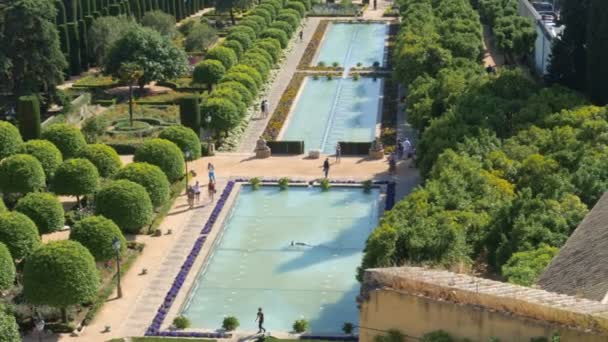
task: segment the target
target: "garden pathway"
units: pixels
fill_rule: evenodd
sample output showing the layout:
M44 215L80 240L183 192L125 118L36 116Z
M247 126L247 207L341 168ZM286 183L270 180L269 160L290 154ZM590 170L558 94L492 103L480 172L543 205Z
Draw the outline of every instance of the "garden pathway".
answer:
M283 93L290 82L293 75L296 71L301 58L321 19L322 18L309 18L305 19L303 28L304 34L304 39L300 42L297 32L290 43L292 49L285 52L286 58L279 67L279 71L268 92L267 99L269 103L269 115L265 118L252 118L247 128L242 137L239 145L237 149L238 152L252 152L256 145L257 141L264 131ZM254 104L259 107L258 103Z
M373 8L373 1L375 0L370 0L370 3L363 15L363 19L370 20L375 20L386 19L383 16L385 10L393 5L393 1L383 0L377 0L377 7L375 11Z

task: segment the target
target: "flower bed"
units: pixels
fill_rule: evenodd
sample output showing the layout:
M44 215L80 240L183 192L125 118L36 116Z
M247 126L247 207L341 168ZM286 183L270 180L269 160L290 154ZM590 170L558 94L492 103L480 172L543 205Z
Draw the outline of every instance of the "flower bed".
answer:
M333 17L352 17L357 15L363 11L363 7L357 5L351 4L347 5L326 3L327 4L315 4L312 8L308 15L310 16Z
M276 140L288 115L306 75L305 73L295 73L286 89L282 95L280 100L263 134L264 139L269 140Z
M304 52L297 69L304 69L309 68L311 64L316 53L321 43L330 22L330 20L321 20Z

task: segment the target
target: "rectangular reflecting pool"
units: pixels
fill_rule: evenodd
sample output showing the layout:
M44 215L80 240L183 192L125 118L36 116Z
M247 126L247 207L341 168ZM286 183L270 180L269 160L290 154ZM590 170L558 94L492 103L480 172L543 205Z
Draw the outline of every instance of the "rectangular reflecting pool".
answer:
M365 241L378 222L380 193L377 188L366 194L361 188L334 187L325 192L316 187L312 188L291 186L287 191L280 191L278 187L266 186L254 191L248 186L242 186L231 213L207 263L200 272L181 312L192 321L193 328L218 328L226 315L235 316L240 320L240 331L258 331L254 321L258 307L262 307L265 314L265 326L268 331L291 331L294 320L305 318L311 323L310 332L321 334L340 333L343 322L358 322L358 312L355 300L359 290L359 285L355 278L357 265L359 266ZM291 242L305 242L309 246L291 246Z
M334 22L329 25L318 54L312 63L317 66L319 62L323 62L328 66L336 62L341 66L348 68L355 66L359 63L365 67L372 66L374 62L378 62L381 66L384 65L385 46L385 41L388 34L388 24L382 23L352 23Z
M338 142L372 142L376 134L376 127L379 122L382 92L382 80L368 77L362 77L357 80L350 78L336 78L329 80L324 76L316 80L311 77L307 77L303 84L297 100L292 108L288 119L279 140L303 140L306 151L318 149L325 153L334 153Z

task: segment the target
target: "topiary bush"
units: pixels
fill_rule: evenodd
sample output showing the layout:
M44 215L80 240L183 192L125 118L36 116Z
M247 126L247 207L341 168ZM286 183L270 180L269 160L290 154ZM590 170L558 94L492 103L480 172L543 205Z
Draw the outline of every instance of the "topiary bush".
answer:
M238 328L240 324L237 318L233 316L228 316L224 318L222 324L222 328L226 330L227 331L232 331Z
M231 28L228 33L228 37L233 34L237 33L241 33L245 35L249 38L250 41L254 41L257 37L257 35L254 29L250 27L238 25Z
M114 221L124 233L136 234L140 231L142 227L151 223L153 215L153 207L149 196L144 187L134 182L126 180L116 180L103 187L96 195L96 200L95 213L108 218Z
M310 0L290 0L291 3L295 2L299 2L302 3L307 11L311 9L312 7L312 1Z
M28 154L38 159L44 171L47 180L51 180L57 168L62 162L62 156L60 150L53 144L49 141L45 140L30 140L22 144L19 149L19 153Z
M302 3L295 1L290 1L285 7L285 9L292 9L296 11L297 11L300 16L300 17L304 17L304 16L306 12L306 6Z
M208 99L226 99L233 103L237 108L239 117L243 117L247 109L247 105L245 103L243 98L240 93L232 89L222 87L218 89L215 89L211 95Z
M19 130L23 138L27 140L40 138L41 131L40 103L37 96L33 95L23 96L19 97L17 105L17 119L19 123Z
M119 227L113 221L102 216L90 216L77 222L70 232L69 238L80 243L90 251L96 261L100 262L104 262L115 258L116 254L113 248L113 240L118 237L121 247L120 254L122 255L126 250L127 242Z
M236 41L240 43L244 50L248 49L252 46L253 42L253 40L244 32L240 31L237 31L230 33L226 38L227 41Z
M145 188L154 207L158 207L164 204L169 199L170 193L170 184L166 176L158 166L147 163L136 162L127 165L116 174L115 179L125 179L139 184Z
M78 156L80 150L86 146L85 138L78 128L65 124L52 124L43 130L42 134L42 138L51 142L60 150L64 159L72 158Z
M181 151L184 152L187 150L190 152L190 157L186 160L195 160L201 157L201 142L198 135L191 129L187 127L180 125L174 125L164 129L159 135L159 138L168 140L176 144ZM186 159L185 153L184 158Z
M225 69L228 69L234 65L238 62L237 56L233 50L222 46L218 46L213 48L208 51L205 57L208 60L217 60L221 62Z
M26 260L23 273L23 293L28 303L35 305L47 305L60 308L65 308L71 305L79 304L93 300L99 288L100 282L99 275L95 265L94 259L90 252L78 242L67 240L50 242L40 247Z
M181 330L189 328L191 325L191 324L190 320L186 317L182 315L174 318L173 323L174 327L179 330Z
M254 45L255 48L259 48L265 51L270 54L272 58L274 63L278 62L282 51L280 42L276 39L272 38L265 38L257 41ZM278 30L280 29L275 29Z
M257 36L262 31L267 28L268 25L265 18L261 16L253 14L247 16L239 25L247 26L251 27L255 30ZM253 26L248 23L250 22L254 22L256 26L257 27L252 27Z
M6 290L12 287L14 283L15 279L16 271L14 262L12 257L8 248L4 243L0 242L0 290ZM0 340L1 341L2 336Z
M221 98L210 98L201 107L202 116L205 117L209 115L213 115L213 119L211 122L211 128L219 132L226 132L240 123L241 117L235 104L229 100Z
M16 261L26 257L35 249L39 246L41 242L39 234L34 222L25 215L18 212L5 212L0 214L0 242L3 242L8 248L12 256Z
M4 193L25 193L42 190L45 186L45 174L41 164L36 158L30 155L22 154L16 154L8 157L0 161L0 190Z
M267 51L262 48L255 46L248 50L248 53L254 53L261 56L262 57L269 63L267 64L271 66L274 64L272 55Z
M236 55L239 60L244 52L244 49L240 42L239 42L235 40L225 40L222 44L221 46L231 49L235 52Z
M19 331L19 327L14 316L3 308L0 304L0 332L2 332L2 335L0 335L0 341L5 342L16 342L21 341L21 336Z
M283 21L288 23L292 26L294 31L297 27L298 28L300 21L300 17L299 19L298 15L290 12L284 12L280 11L283 13L281 13L277 16L276 21Z
M201 124L200 106L199 101L199 97L195 95L188 95L180 99L179 103L180 109L179 108L180 116L180 123L185 126L191 128L195 133L200 132Z
M251 91L253 93L257 93L258 91L257 85L254 79L250 76L244 73L234 72L230 72L222 79L221 83L233 81L241 84Z
M274 28L282 30L290 37L292 36L295 30L295 28L289 23L285 21L274 21L270 26L270 28Z
M30 193L18 200L15 210L29 217L36 225L40 234L44 234L53 232L63 228L65 221L65 215L63 207L61 203L57 197L50 193L43 193L37 192L35 193Z
M254 80L257 86L257 88L259 88L263 85L264 81L264 80L262 76L259 71L258 71L253 67L243 64L238 64L231 68L231 72L248 74L247 75L249 76ZM250 92L252 91L248 89Z
M255 8L256 10L261 9L265 10L271 14L272 19L274 19L276 16L279 9L276 8L276 7L269 3L262 3Z
M15 126L8 122L0 120L0 160L1 160L13 154L17 153L18 150L23 141L18 129Z
M170 141L169 140L156 138L148 140L143 143L136 149L133 160L136 162L146 162L157 166L161 168L171 183L181 178L184 174L184 163L185 163L182 152L177 145Z
M226 82L222 82L216 87L215 91L221 91L224 89L228 89L237 92L241 98L245 105L250 105L254 99L253 95L249 89L241 83L234 81L230 81Z
M97 169L101 177L106 178L112 177L120 168L122 166L122 162L117 152L110 146L103 144L90 144L81 150L80 156L90 161Z
M298 319L300 320L296 320L293 325L293 330L297 333L302 333L306 331L308 329L309 323L307 320L303 319Z
M286 48L289 42L289 38L286 32L280 29L274 28L269 28L267 29L261 33L260 37L263 38L272 38L276 39L280 42L281 46L282 49Z
M97 190L99 182L99 174L97 168L89 160L80 158L65 160L57 169L52 182L52 190L56 193L60 195L76 196L78 200L80 196L94 193Z
M255 68L265 80L268 77L271 66L271 63L264 56L252 51L249 51L244 54L242 59L241 64Z
M212 59L206 59L196 65L193 74L193 82L197 84L206 84L209 89L215 84L220 81L226 72L226 68L224 66L221 61Z

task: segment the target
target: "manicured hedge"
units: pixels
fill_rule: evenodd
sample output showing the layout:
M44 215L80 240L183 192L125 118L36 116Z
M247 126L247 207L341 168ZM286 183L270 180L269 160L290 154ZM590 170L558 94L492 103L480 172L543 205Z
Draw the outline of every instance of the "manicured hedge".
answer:
M30 140L20 146L19 153L28 154L34 156L40 162L46 176L47 180L51 180L57 168L62 162L62 157L61 153L57 147L49 141L45 140Z
M285 7L287 9L292 9L298 12L300 16L300 17L304 17L304 16L306 12L306 6L302 3L295 1L289 1Z
M165 139L156 139L148 140L141 144L135 152L134 157L134 162L145 162L159 166L167 176L169 181L173 182L184 176L184 165L185 163L182 152L177 145L170 141Z
M246 33L236 31L238 32L233 32L229 34L226 38L227 41L236 41L245 49L246 49L250 48L253 43L253 41ZM238 57L237 55L237 59L238 61ZM236 57L236 52L235 55Z
M102 262L114 259L116 254L112 244L116 237L120 242L120 254L124 254L127 246L127 242L119 227L111 220L101 216L92 216L79 220L71 230L69 238L80 243L89 250L97 262Z
M258 70L257 70L253 67L243 64L237 64L237 65L232 68L231 67L231 72L242 73L246 74L252 78L255 82L258 88L262 86L264 81L264 79ZM250 92L252 91L248 89Z
M304 154L305 150L304 141L268 141L267 144L271 150L272 154Z
M251 90L252 93L257 93L258 90L257 85L254 79L250 76L248 74L236 72L230 72L222 79L221 83L232 81L234 81L240 83L246 87L246 88Z
M241 43L235 40L225 40L222 44L221 46L231 49L234 51L238 59L240 60L244 52L244 49Z
M209 99L220 99L224 100L225 99L233 103L237 107L238 111L239 117L242 118L246 112L247 106L242 95L234 89L223 87L213 91L213 92ZM214 124L212 120L212 125Z
M0 242L0 290L6 290L12 287L14 283L15 279L16 271L14 262L12 257L8 248L4 243ZM0 332L2 325L0 322ZM2 307L0 307L0 311L2 311Z
M63 228L65 222L64 211L62 204L56 196L50 193L35 192L37 193L29 193L18 201L15 207L15 211L22 213L30 218L36 225L40 234L44 234L53 232Z
M246 105L250 105L252 103L253 99L252 91L247 88L246 86L241 83L234 81L226 81L228 82L223 82L219 84L216 88L217 92L223 89L229 89L238 93L243 101Z
M272 37L268 37L263 39L258 40L254 45L255 48L259 48L265 51L270 54L272 58L274 63L278 62L280 56L282 51L281 46L281 42L277 39ZM284 32L280 29L268 29L271 30L278 30L275 32Z
M18 150L23 141L18 129L10 123L5 121L0 121L0 160L4 159L10 155L17 153Z
M36 158L30 155L22 154L15 154L0 161L0 190L4 193L25 193L42 190L45 186L45 174L41 164Z
M208 86L208 89L211 89L212 85L216 84L225 75L226 69L221 61L213 59L206 59L196 65L193 74L193 83L200 84L204 84Z
M19 260L26 257L41 244L41 240L38 231L34 222L25 215L18 212L5 212L0 214L0 242L4 243L8 248L14 260Z
M190 158L187 158L184 154L184 158L188 160L195 160L201 157L201 148L200 150L201 143L198 135L190 128L180 125L174 125L164 129L159 135L159 138L168 140L172 142L178 146L181 151L185 153L186 150L190 152Z
M51 142L60 150L64 159L67 159L75 157L79 154L80 150L86 146L86 141L79 129L73 126L65 124L53 124L43 130L42 134L42 138Z
M136 183L126 180L116 180L103 187L96 195L96 200L95 213L110 219L116 223L124 233L136 234L140 231L142 227L151 223L153 216L153 207L149 196L144 187Z
M274 28L279 29L287 33L288 36L291 36L294 32L295 28L289 23L285 21L274 21L270 26L270 28Z
M252 28L247 26L237 25L230 29L228 33L228 37L233 34L240 33L245 35L252 41L253 41L257 38L257 34L255 30Z
M222 46L218 46L213 48L209 50L206 56L206 59L219 60L225 68L228 69L230 68L238 62L237 56L233 50Z
M367 155L371 147L371 142L339 142L340 146L341 154L344 155Z
M23 96L19 97L17 105L17 117L19 124L19 130L22 136L25 140L36 139L40 138L41 132L40 104L38 98L34 94L29 96Z
M115 177L115 179L125 179L139 184L145 188L154 207L160 207L169 199L170 193L170 184L166 176L158 166L147 163L136 162L127 165L119 171Z
M118 171L122 165L121 159L115 150L111 147L104 144L89 144L81 152L81 157L85 158L95 165L101 177L106 178L113 176Z
M99 172L93 163L86 159L80 158L75 158L64 161L57 169L52 184L52 190L59 195L80 196L94 193L97 189L99 181Z
M194 95L181 98L179 103L180 107L180 123L186 127L188 127L196 133L200 132L201 124L201 117L200 110L199 97Z

